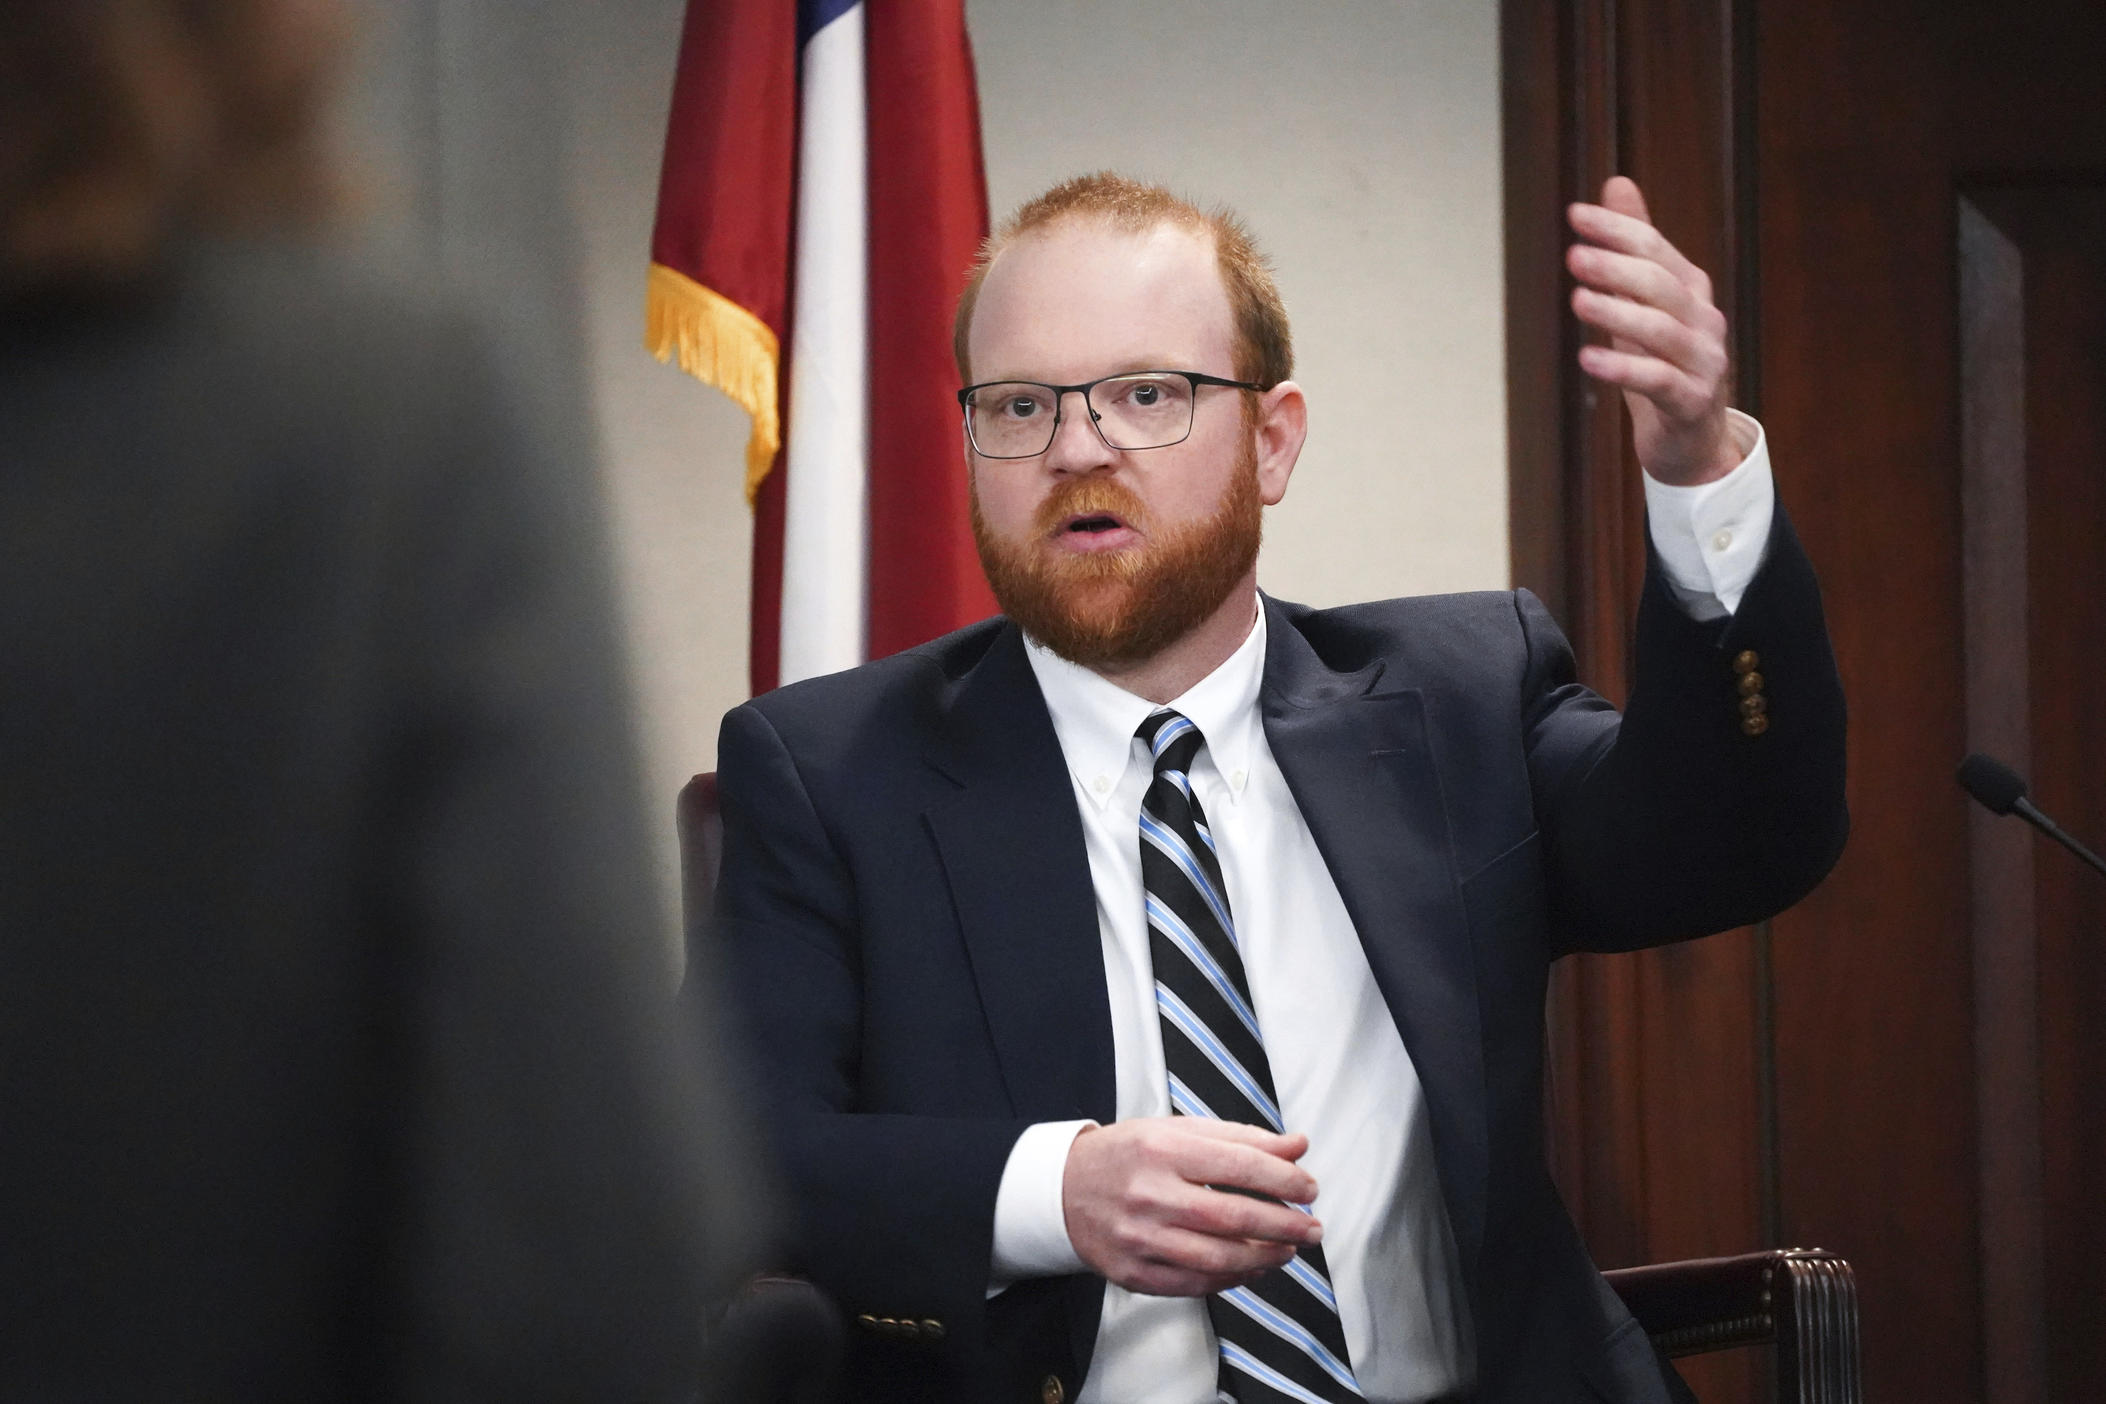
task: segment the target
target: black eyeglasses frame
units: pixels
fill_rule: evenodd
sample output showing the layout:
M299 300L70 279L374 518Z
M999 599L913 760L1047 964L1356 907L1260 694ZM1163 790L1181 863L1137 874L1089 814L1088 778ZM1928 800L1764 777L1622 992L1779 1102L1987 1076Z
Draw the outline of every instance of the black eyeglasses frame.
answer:
M1151 375L1175 375L1189 380L1194 392L1194 423L1196 419L1196 391L1203 386L1217 386L1263 394L1266 386L1189 370L1140 369L1118 372L1077 384L1061 385L1010 378L964 386L956 393L969 441L976 455L998 461L1018 461L1043 455L1053 447L1064 413L1066 395L1080 392L1092 425L1103 444L1117 452L1142 452L1174 446L1190 437L1192 424L1188 422L1185 434L1171 441L1141 449L1123 448L1110 442L1101 427L1102 416L1091 403L1089 391L1108 381ZM1054 393L1055 413L1046 446L1030 454L988 454L981 450L971 429L972 393L997 385L1031 385Z

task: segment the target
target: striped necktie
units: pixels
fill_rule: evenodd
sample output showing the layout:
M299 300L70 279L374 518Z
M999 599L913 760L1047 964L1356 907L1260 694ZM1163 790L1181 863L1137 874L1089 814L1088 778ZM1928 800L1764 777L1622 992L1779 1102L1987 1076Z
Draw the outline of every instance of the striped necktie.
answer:
M1145 720L1137 733L1153 752L1154 774L1140 813L1140 852L1146 912L1171 1103L1175 1114L1210 1117L1285 1130L1236 940L1214 840L1192 787L1188 769L1205 740L1190 719L1165 709ZM1221 1398L1241 1404L1334 1404L1363 1398L1354 1378L1321 1246L1308 1245L1289 1264L1249 1285L1210 1295L1206 1306L1220 1346L1217 1385Z

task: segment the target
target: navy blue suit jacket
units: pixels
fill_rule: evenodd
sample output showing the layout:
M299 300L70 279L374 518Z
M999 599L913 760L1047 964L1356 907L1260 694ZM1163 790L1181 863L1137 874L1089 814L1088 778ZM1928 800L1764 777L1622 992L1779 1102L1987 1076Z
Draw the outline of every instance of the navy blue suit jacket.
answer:
M1842 697L1811 570L1780 510L1766 562L1731 622L1692 622L1651 578L1640 611L1634 684L1625 716L1575 682L1568 643L1527 592L1425 597L1317 611L1266 598L1268 644L1260 702L1266 735L1332 873L1424 1087L1443 1193L1463 1267L1484 1400L1661 1400L1667 1389L1650 1347L1591 1264L1545 1168L1543 1002L1550 962L1572 950L1630 950L1765 919L1805 894L1834 863L1844 839ZM1034 1121L1115 1117L1113 1045L1091 878L1072 783L1016 627L996 618L892 658L764 695L727 715L718 751L725 840L715 928L729 948L799 1225L792 1257L857 1319L852 1373L858 1398L1038 1400L1050 1375L1072 1396L1089 1365L1103 1289L1094 1275L1026 1281L987 1301L994 1200L1012 1143ZM1732 658L1757 651L1772 724L1760 737L1742 733Z

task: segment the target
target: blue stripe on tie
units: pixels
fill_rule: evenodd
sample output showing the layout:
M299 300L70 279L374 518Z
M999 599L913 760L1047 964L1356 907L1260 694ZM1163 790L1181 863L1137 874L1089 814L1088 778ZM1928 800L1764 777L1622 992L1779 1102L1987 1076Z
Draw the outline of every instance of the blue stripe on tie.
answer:
M1314 1297L1335 1313L1338 1309L1337 1301L1331 1286L1321 1273L1297 1256L1286 1263L1283 1270Z
M1222 1119L1215 1113L1174 1074L1168 1074L1170 1101L1174 1109L1184 1115L1218 1120Z
M1253 1108L1277 1132L1284 1133L1283 1119L1278 1108L1252 1076L1225 1047L1205 1024L1166 986L1158 979L1156 986L1159 1009L1250 1102Z
M1235 929L1222 896L1217 893L1193 854L1182 838L1155 819L1144 808L1140 815L1140 831L1143 838L1151 843L1183 871L1232 942L1235 938Z
M1303 1404L1334 1404L1290 1379L1259 1360L1245 1349L1229 1341L1220 1341L1220 1352L1225 1363L1253 1379ZM1360 1397L1356 1386L1354 1395Z
M1233 1305L1277 1336L1300 1349L1338 1383L1358 1394L1358 1387L1350 1369L1305 1327L1245 1287L1235 1287L1218 1294L1221 1299Z
M1174 785L1187 800L1193 811L1192 820L1195 830L1211 852L1219 853L1208 825L1198 817L1200 807L1186 771L1166 770L1159 773L1158 778L1165 779Z
M1168 745L1185 733L1196 730L1196 725L1182 715L1172 714L1172 719L1159 730L1151 743L1152 756L1159 759Z
M1263 1042L1255 1016L1224 970L1185 923L1154 894L1145 894L1148 921L1176 946L1221 995L1255 1040Z

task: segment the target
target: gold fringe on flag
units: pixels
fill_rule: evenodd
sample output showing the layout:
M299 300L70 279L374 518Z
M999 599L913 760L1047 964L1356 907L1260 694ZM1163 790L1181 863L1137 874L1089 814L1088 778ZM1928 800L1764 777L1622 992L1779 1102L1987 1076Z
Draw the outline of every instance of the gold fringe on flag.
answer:
M745 491L751 505L781 446L778 400L779 344L775 333L749 310L675 270L654 261L648 271L645 346L660 362L676 363L683 371L719 389L748 412L752 426L747 448Z

